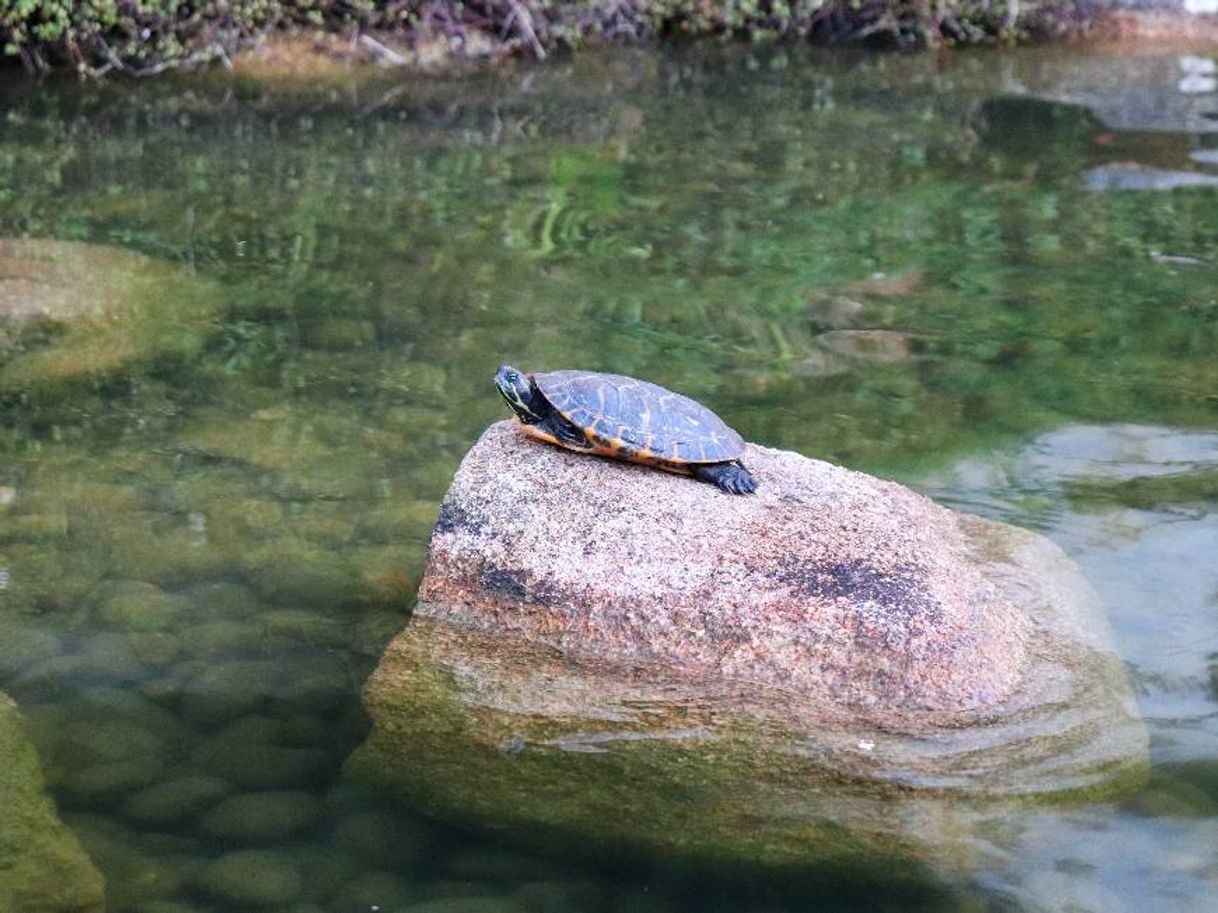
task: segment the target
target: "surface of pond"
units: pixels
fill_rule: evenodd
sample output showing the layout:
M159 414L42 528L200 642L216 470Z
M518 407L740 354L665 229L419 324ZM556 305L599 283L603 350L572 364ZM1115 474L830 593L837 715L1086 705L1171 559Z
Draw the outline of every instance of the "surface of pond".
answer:
M306 86L225 74L106 86L8 81L0 92L0 236L101 244L168 265L164 296L141 304L155 329L81 377L0 351L0 685L30 719L59 808L108 878L110 911L374 910L584 911L1013 910L1212 910L1218 884L1218 195L1214 187L1218 98L1190 87L1186 58L1102 59L1045 51L893 58L706 51L696 54L622 53L487 78L326 78ZM359 687L408 616L439 501L463 452L504 410L489 381L498 363L534 368L581 366L643 376L705 400L748 438L902 480L955 506L1044 531L1074 556L1103 596L1151 731L1153 772L1144 790L1118 803L1012 812L1008 833L988 835L1006 862L913 895L886 890L882 871L850 884L717 876L669 859L605 859L595 846L538 853L415 815L341 776L342 762L365 735ZM1124 72L1169 86L1120 104L1088 87ZM85 275L78 298L106 297ZM182 288L209 301L181 310Z

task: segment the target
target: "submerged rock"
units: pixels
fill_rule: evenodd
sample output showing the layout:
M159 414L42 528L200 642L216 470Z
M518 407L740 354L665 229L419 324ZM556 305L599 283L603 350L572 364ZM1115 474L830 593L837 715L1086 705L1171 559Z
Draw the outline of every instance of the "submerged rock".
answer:
M24 388L34 384L107 376L137 360L182 358L200 350L208 322L220 303L215 288L169 264L115 247L49 239L0 239L0 390Z
M103 881L77 840L56 816L53 806L45 791L38 759L15 706L7 696L0 694L0 861L0 913L87 913L104 909Z
M198 879L198 885L204 892L217 899L246 909L278 906L290 902L300 891L302 880L300 868L289 853L267 850L245 850L224 854L204 869Z
M757 496L739 497L660 471L576 455L525 439L511 423L493 425L465 458L441 510L414 619L387 650L364 695L375 728L349 766L431 810L490 825L557 828L635 846L775 864L855 863L878 853L950 864L976 851L977 835L995 808L1023 796L1091 797L1122 789L1143 776L1147 741L1089 588L1060 550L1036 534L952 512L898 485L782 451L750 446L742 459L763 485Z
M321 816L322 812L320 800L308 792L285 790L243 794L226 798L205 815L201 822L202 830L210 836L234 842L263 843L282 842L289 837L313 827Z

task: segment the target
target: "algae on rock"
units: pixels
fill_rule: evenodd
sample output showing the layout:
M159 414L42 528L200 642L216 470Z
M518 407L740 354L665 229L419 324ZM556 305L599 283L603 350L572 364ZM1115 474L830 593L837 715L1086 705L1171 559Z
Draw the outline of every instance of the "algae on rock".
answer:
M116 247L45 239L0 239L0 392L48 386L53 388L79 380L104 378L136 361L181 359L199 351L208 322L219 306L218 293L211 284L185 274L173 265Z
M7 696L0 693L0 810L0 913L90 913L104 908L104 887L102 878L72 833L58 818L45 789L36 751L28 738L16 706Z

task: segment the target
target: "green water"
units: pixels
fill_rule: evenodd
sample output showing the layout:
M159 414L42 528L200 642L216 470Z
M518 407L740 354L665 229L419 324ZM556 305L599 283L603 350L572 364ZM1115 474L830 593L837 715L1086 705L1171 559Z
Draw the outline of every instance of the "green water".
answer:
M992 100L1061 57L1050 52L905 58L704 51L698 54L621 54L488 77L429 79L371 75L295 85L220 73L134 85L6 82L0 90L0 236L103 244L167 264L165 292L139 304L155 329L109 328L83 375L54 374L31 360L54 336L0 354L0 523L0 684L29 718L61 812L107 877L110 911L246 911L261 885L263 908L283 911L444 910L514 911L1095 910L1208 910L1218 885L1218 331L1218 190L1093 193L1087 171L1114 161L1205 172L1189 155L1218 145L1210 135L1109 129L1078 107ZM358 693L385 643L406 624L439 501L463 452L504 409L489 380L503 360L526 368L587 367L643 376L704 400L748 438L900 479L961 507L1043 530L1072 553L1104 597L1152 732L1152 782L1120 804L1012 814L1011 833L991 836L1007 859L957 883L894 895L877 872L862 885L717 877L666 859L598 861L596 851L532 855L451 822L423 821L341 776L341 765L366 732ZM172 314L174 345L155 327Z

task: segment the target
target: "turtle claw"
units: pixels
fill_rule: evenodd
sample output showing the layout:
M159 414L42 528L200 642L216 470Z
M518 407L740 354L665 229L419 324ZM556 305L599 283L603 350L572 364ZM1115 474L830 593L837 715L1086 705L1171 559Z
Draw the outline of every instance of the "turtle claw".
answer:
M694 475L700 480L712 483L727 493L738 495L753 494L758 488L758 482L741 463L731 462L699 465L694 470Z

